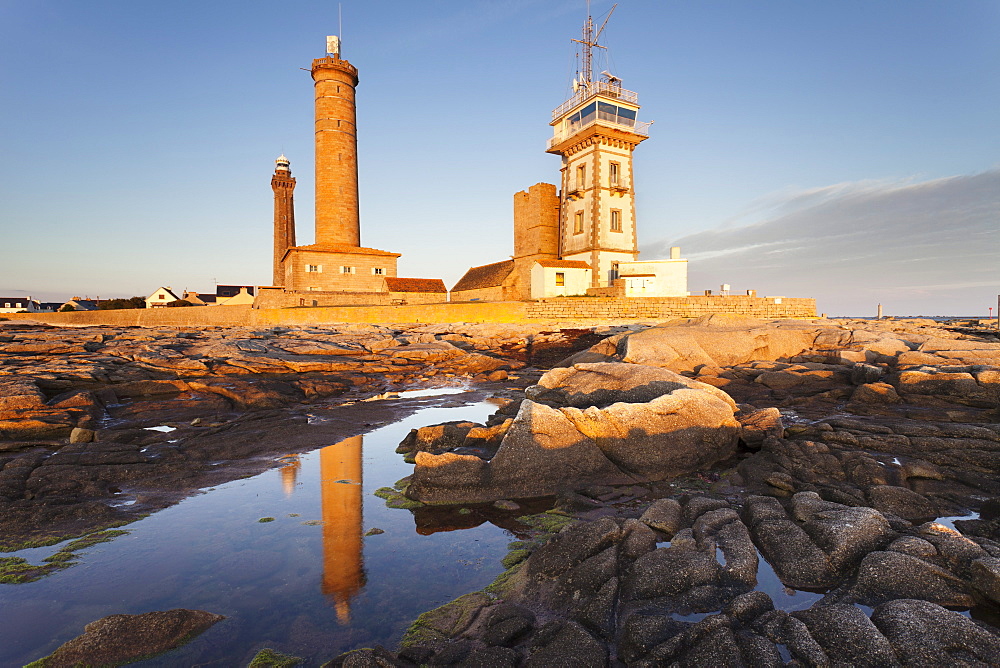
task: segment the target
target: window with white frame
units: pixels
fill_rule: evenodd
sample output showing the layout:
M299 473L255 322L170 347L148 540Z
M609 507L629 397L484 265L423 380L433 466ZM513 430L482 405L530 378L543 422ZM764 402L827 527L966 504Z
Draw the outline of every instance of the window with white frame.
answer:
M350 266L342 266L341 269L341 273L346 274L355 274L356 272L356 267Z
M322 265L318 265L306 264L305 269L306 273L322 273Z
M381 267L373 267L372 270L372 274L375 275L384 275L385 273L385 269Z
M614 232L622 232L622 214L621 210L615 209L610 210L610 230Z
M609 162L609 185L613 187L619 186L620 182L620 163L616 162Z

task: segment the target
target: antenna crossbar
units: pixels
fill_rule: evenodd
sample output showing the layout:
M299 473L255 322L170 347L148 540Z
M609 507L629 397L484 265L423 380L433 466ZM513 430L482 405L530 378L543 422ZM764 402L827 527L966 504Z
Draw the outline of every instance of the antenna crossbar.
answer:
M612 6L600 28L594 34L594 25L593 20L589 12L589 0L588 2L588 15L583 27L582 39L573 39L572 41L582 45L582 68L580 74L580 84L589 87L593 80L592 57L592 49L597 48L606 49L606 47L596 43L607 24L612 14L617 6L617 2Z

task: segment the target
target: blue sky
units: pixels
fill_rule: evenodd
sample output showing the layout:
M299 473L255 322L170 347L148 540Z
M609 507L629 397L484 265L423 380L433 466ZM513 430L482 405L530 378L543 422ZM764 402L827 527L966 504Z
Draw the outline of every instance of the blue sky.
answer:
M637 211L642 259L654 259L678 242L689 259L692 293L730 282L734 290L756 289L762 294L817 297L820 312L869 315L880 301L888 314L985 314L1000 289L1000 207L1000 103L1000 3L990 0L696 2L621 0L602 40L610 49L610 69L640 95L640 120L655 120L650 139L636 150ZM337 33L337 2L177 2L37 0L0 3L0 147L0 293L56 300L73 295L144 296L160 285L211 292L215 283L270 283L272 160L283 151L295 176L299 243L312 241L312 84L306 67L324 52L325 35ZM344 0L344 55L361 70L358 96L363 245L400 252L400 275L443 278L450 287L469 266L505 259L511 252L512 194L539 181L557 182L559 159L544 153L550 111L567 96L573 71L573 43L585 14L584 0ZM593 15L606 14L612 2L594 0Z

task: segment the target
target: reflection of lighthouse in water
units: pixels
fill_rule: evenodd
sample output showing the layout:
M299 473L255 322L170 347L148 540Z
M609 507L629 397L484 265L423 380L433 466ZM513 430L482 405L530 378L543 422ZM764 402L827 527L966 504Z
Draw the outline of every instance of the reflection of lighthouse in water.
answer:
M322 516L323 520L323 551L324 573L322 585L323 593L333 598L338 619L343 624L350 623L350 601L363 587L365 579L362 557L362 458L363 436L355 436L320 450Z
M285 463L279 470L283 489L286 497L290 497L293 493L297 483L297 479L301 466L301 462L298 455L287 455L281 458Z

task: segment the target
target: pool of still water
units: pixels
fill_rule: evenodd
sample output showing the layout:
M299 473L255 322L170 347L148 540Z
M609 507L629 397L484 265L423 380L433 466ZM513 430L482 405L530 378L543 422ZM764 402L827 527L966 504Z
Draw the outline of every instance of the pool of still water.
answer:
M413 472L394 449L411 428L451 420L482 421L497 408L487 401L458 407L428 407L392 425L306 454L284 458L284 467L215 487L127 527L129 534L84 550L78 564L34 583L0 586L0 666L19 666L46 655L82 632L86 624L108 615L183 608L206 610L227 618L182 648L135 666L246 666L258 649L265 646L306 658L308 665L318 665L351 648L382 644L392 648L413 619L421 613L490 583L502 570L500 562L513 535L487 522L462 531L418 532L410 511L387 508L373 492ZM12 553L35 563L59 549L59 545ZM383 534L361 537L371 527L383 530Z

